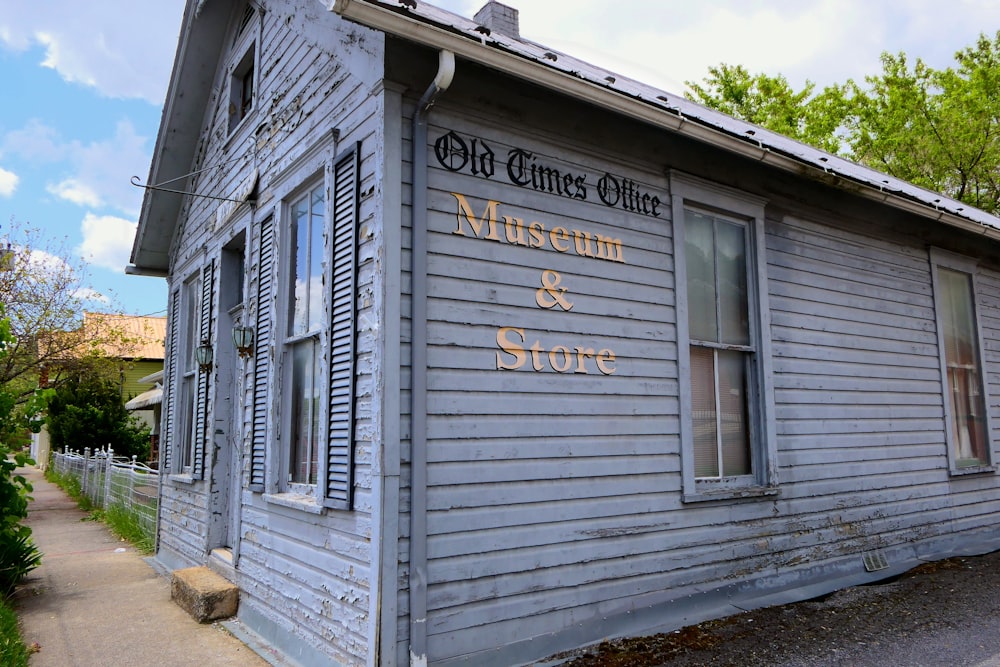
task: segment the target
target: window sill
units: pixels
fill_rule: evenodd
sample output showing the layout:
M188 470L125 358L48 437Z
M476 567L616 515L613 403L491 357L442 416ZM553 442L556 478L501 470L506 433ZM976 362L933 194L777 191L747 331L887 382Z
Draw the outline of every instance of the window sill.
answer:
M177 474L171 474L168 478L171 482L179 484L190 485L197 481L191 474L187 473L179 473Z
M717 501L732 501L762 499L778 496L781 490L777 487L769 486L721 487L714 486L709 488L700 488L692 493L684 493L681 500L685 503L693 503Z
M245 128L250 126L252 120L256 115L256 109L251 107L240 120L236 122L228 132L225 140L225 144L227 148L240 136L244 133Z
M262 497L267 502L317 515L323 513L324 507L316 502L315 497L297 493L283 493L269 494L265 493Z
M955 476L959 476L979 474L990 473L995 473L998 468L994 465L971 465L973 466L953 467L949 470L950 475Z

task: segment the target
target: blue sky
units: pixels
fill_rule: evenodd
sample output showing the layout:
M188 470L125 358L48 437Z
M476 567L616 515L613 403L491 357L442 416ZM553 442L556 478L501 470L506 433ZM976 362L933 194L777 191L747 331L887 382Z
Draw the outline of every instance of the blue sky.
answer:
M88 310L116 310L136 314L162 313L166 305L166 286L164 280L124 276L143 192L129 183L131 175L146 177L177 37L182 4L177 0L158 0L150 5L112 1L89 7L61 0L0 0L0 229L2 239L15 227L39 228L55 247L62 246L74 264L84 263L87 274L85 280L99 296L84 304Z
M163 313L167 301L164 280L124 275L143 192L128 182L133 175L145 182L177 39L183 0L77 2L68 0L0 0L0 240L9 232L11 219L42 230L87 264L88 284L101 296L86 304L89 310L111 309L133 314ZM1000 0L717 0L709 3L686 0L531 0L509 1L519 9L522 36L674 92L682 92L684 81L703 79L708 67L722 62L744 65L753 72L782 73L798 88L808 78L821 86L880 72L879 54L903 51L936 67L952 65L954 52L973 43L981 32L993 36L1000 27ZM486 0L443 0L431 3L470 17Z

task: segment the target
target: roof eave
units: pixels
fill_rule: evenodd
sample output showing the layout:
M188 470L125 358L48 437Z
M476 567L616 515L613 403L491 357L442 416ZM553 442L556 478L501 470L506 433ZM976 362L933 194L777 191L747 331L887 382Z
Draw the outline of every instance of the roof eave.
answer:
M215 78L225 32L230 16L229 3L187 0L175 58L150 168L147 185L156 185L171 181L171 189L182 189L191 170L200 135L202 122ZM183 195L147 189L144 196L130 260L134 268L129 273L144 275L165 273L169 268L169 251L178 224Z

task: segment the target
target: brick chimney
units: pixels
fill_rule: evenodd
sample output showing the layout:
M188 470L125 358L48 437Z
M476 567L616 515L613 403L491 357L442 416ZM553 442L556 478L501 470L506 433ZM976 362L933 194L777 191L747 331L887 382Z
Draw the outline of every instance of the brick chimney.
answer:
M490 1L478 11L473 18L475 22L493 32L499 33L516 39L520 39L519 28L518 10L512 7L507 6L493 0Z

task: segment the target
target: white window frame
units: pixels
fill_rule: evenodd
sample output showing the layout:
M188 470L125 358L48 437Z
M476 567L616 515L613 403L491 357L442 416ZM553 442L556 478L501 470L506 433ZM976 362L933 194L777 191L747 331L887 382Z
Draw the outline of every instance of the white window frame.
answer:
M180 343L178 352L179 374L176 385L177 395L174 430L174 474L181 476L181 481L191 479L195 447L196 407L198 396L197 388L199 369L195 359L195 348L201 343L198 339L201 284L200 273L196 272L182 282L180 293Z
M989 386L987 379L986 359L982 333L980 306L978 300L980 292L978 281L978 264L974 259L938 248L931 247L929 251L935 307L935 321L937 330L938 352L941 371L942 393L945 421L945 441L949 471L953 476L996 471L995 456L993 449ZM986 441L985 454L987 460L978 464L960 465L954 434L954 422L956 418L949 395L949 378L942 317L942 304L944 295L940 285L939 272L941 268L968 275L970 279L974 326L979 366L979 389L985 416L984 425Z
M670 171L672 203L677 344L679 387L682 485L684 502L692 502L773 496L778 494L776 429L775 425L767 281L766 276L764 220L765 199L680 172ZM746 226L747 234L746 254L749 327L751 344L742 350L750 355L747 404L750 439L752 474L731 477L699 478L695 476L694 455L694 430L691 391L691 372L687 274L685 242L685 210L695 210Z
M325 177L309 179L301 188L291 193L283 203L282 214L287 221L282 230L287 231L282 247L282 292L285 296L284 308L279 311L281 337L281 384L288 389L281 394L281 433L285 435L280 439L278 467L279 473L278 488L283 493L307 497L319 502L319 475L325 474L326 445L325 440L326 407L328 392L325 379L328 367L327 352L323 343L329 325L328 228L330 217L329 189ZM322 247L319 251L322 281L319 304L321 310L317 328L302 332L292 332L294 296L293 255L295 230L292 213L295 203L310 196L318 188L323 191ZM315 347L317 375L314 380L318 393L317 405L320 412L313 417L317 424L316 449L317 483L292 482L291 477L292 437L294 432L292 392L293 356L296 349L311 342Z
M255 363L266 363L267 381L254 387L254 430L251 440L251 491L262 493L265 501L305 512L320 513L330 510L353 510L355 397L357 315L358 221L360 214L361 142L357 142L335 155L336 145L323 140L306 152L271 183L276 203L274 213L263 218L258 258L265 258L265 241L275 252L267 255L266 274L258 275L257 327L266 320L265 340L270 352L259 347ZM315 330L295 332L292 328L293 287L292 264L292 205L320 185L323 191L322 316ZM319 397L318 472L316 484L289 482L292 424L291 406L292 352L295 344L314 339L319 351ZM284 187L290 177L297 179L294 187ZM266 391L267 397L261 401L260 391ZM270 415L260 414L264 405Z

